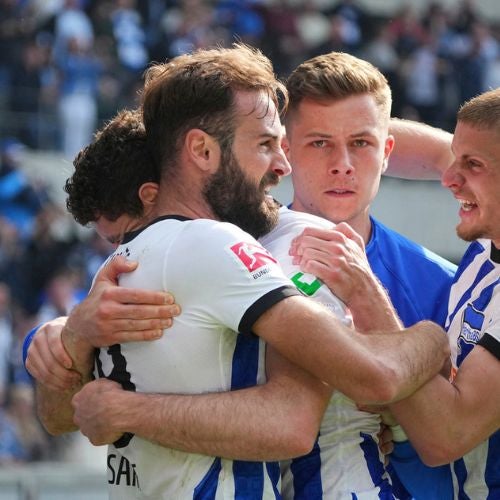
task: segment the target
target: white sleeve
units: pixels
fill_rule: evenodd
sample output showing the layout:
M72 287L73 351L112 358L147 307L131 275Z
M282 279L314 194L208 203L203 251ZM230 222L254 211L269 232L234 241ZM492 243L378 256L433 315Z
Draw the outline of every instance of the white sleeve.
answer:
M286 277L274 257L249 235L232 224L201 220L189 222L173 243L165 260L165 288L173 293L178 304L189 304L197 309L202 317L209 317L235 331L250 332L254 322L269 308L286 297L299 294Z

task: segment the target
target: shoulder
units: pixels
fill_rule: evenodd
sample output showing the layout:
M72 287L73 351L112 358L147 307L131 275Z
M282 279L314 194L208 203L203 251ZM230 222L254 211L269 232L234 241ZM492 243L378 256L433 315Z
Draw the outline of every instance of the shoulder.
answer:
M457 267L458 266L425 247L413 241L378 221L372 217L373 235L367 247L367 254L375 253L391 267L391 263L395 265L399 260L403 260L405 264L413 266L452 278L455 274Z
M311 214L288 209L287 207L281 207L279 214L279 218L277 226L268 234L260 238L260 241L265 245L274 240L285 237L290 239L300 234L305 228L310 227L329 229L333 228L335 224L321 217Z

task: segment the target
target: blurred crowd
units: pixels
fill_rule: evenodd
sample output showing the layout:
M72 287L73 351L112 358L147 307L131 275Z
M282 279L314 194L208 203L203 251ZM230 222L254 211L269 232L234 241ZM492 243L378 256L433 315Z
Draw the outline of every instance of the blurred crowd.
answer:
M373 62L387 76L393 91L393 115L420 120L452 131L458 104L489 88L500 87L499 26L484 18L472 0L453 3L454 8L444 8L440 2L432 2L422 11L417 12L409 1L389 19L352 0L0 0L0 465L57 458L59 450L35 421L32 384L21 363L21 342L28 330L41 322L67 313L88 290L93 274L112 249L92 232L79 232L61 206L52 199L47 185L30 180L22 167L23 150L57 150L69 161L92 139L93 131L119 109L138 105L143 73L150 61L162 61L198 47L231 44L236 39L261 48L272 60L279 75L285 78L296 65L310 57L333 50L349 52Z

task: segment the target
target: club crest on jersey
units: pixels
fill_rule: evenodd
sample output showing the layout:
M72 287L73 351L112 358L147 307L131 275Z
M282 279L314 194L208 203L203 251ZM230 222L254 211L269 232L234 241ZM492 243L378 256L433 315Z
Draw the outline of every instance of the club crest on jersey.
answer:
M245 242L240 242L229 247L231 251L252 275L254 279L256 279L269 272L269 263L277 264L277 260L265 249L262 246Z
M458 348L457 365L459 366L482 337L482 328L484 320L484 315L481 311L477 311L470 303L463 312L461 332L458 341Z

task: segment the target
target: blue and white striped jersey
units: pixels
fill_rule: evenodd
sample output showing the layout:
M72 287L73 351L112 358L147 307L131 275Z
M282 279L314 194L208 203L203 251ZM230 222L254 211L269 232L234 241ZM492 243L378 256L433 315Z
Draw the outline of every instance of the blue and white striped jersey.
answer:
M391 485L383 464L384 460L379 451L377 435L380 429L380 419L378 415L359 411L353 401L336 390L330 401L322 421L318 438L314 449L306 456L282 462L283 498L313 500L324 498L340 500L387 498L392 500ZM331 293L327 286L313 276L301 273L288 254L292 239L297 236L307 227L331 228L335 225L324 219L306 213L289 210L284 207L280 210L280 221L277 227L267 235L260 239L261 243L278 259L285 273L304 294L325 305L341 319L345 324L352 325L352 317L343 303Z
M120 382L125 389L143 392L192 394L225 391L260 384L265 381L265 352L262 341L251 333L251 326L263 312L282 299L298 293L274 259L258 242L235 226L210 220L188 220L177 217L166 217L133 234L117 248L114 255L123 255L140 263L137 270L120 278L120 284L131 287L171 291L182 306L182 313L162 338L156 341L123 344L101 349L96 362L97 374ZM280 472L278 463L233 461L168 449L129 434L108 448L108 477L110 498L122 500L142 498L155 499L226 499L241 498L280 499Z
M452 352L452 363L454 372L459 369L461 364L477 343L492 353L496 358L500 360L500 251L493 246L490 240L480 239L469 246L461 262L450 294L449 311L446 327L449 335ZM455 497L464 500L489 499L493 500L500 498L500 431L496 431L492 436L452 465Z

